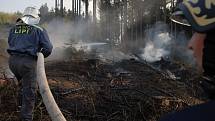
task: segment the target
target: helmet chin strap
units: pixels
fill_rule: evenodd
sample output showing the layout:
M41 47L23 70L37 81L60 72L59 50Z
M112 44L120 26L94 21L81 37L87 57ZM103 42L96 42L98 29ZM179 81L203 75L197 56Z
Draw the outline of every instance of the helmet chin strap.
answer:
M24 23L30 25L34 25L39 24L40 20L40 18L36 18L29 16L25 16L21 18L20 18Z

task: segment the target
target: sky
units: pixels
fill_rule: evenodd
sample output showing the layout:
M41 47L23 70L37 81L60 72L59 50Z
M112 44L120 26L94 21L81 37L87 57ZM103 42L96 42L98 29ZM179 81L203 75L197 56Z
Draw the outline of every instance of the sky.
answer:
M47 3L47 4L49 8L49 9L54 8L55 4L55 0L0 0L0 11L5 12L6 12L10 13L20 11L18 12L23 12L26 7L31 6L37 6L35 7L40 8L41 5ZM71 0L64 0L64 2L66 9L72 9L70 8L72 5Z

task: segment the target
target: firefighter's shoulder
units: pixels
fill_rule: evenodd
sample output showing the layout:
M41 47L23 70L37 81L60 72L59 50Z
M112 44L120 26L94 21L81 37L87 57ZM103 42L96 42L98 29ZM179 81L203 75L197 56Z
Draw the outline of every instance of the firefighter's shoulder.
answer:
M43 28L38 25L31 25L34 27L42 31L44 31L44 28Z

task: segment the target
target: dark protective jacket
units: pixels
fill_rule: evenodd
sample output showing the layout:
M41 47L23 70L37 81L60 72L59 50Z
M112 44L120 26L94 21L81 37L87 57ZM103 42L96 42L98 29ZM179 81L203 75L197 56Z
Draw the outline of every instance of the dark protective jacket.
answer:
M197 105L190 107L187 108L178 112L173 112L161 118L159 121L214 121L215 107L215 101L211 101L209 102Z
M51 54L53 46L50 41L48 36L46 30L38 26L34 25L29 25L21 23L22 24L18 24L11 29L9 34L8 41L9 47L7 50L7 52L11 55L24 55L31 56L37 58L37 52L42 52L44 56L44 57L48 57Z
M205 74L209 76L215 76L215 52L214 54L215 50L215 29L214 29L212 30L211 30L207 32L207 36L204 42L203 57L203 67L205 71Z
M206 91L210 98L215 99L215 53L214 55L215 49L215 9L214 0L184 0L183 2L178 5L178 7L183 13L185 17L189 22L194 30L195 31L202 33L206 33L206 38L204 42L203 57L203 61L204 77L205 77L201 84L202 84L203 89Z
M214 99L215 99L215 53L214 55L215 49L215 29L211 30L207 32L207 36L204 42L203 57L203 63L204 73L204 77L206 77L202 82L201 80L201 84L206 93L208 94L209 98Z

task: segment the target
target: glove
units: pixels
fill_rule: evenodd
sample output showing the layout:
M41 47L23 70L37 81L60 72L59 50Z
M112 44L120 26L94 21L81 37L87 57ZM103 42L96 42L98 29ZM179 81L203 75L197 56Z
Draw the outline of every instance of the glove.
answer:
M45 58L49 56L51 53L50 51L44 48L42 48L40 52L43 54Z

